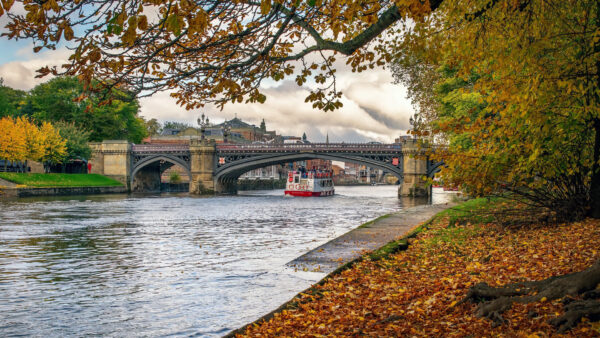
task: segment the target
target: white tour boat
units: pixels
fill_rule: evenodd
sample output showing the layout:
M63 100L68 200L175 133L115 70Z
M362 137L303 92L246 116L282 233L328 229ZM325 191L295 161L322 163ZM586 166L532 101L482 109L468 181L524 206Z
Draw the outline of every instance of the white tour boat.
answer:
M312 171L303 172L299 171L290 171L288 174L288 178L284 195L309 197L310 196L330 196L334 194L334 187L331 172L325 171L312 170Z

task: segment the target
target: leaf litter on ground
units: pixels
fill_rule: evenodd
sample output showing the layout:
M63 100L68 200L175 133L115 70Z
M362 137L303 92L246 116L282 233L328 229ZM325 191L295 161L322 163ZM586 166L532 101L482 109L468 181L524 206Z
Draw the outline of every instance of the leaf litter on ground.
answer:
M503 314L506 324L494 327L489 320L475 316L476 304L460 302L472 286L483 281L494 287L527 280L540 280L550 277L584 270L600 258L600 220L587 219L582 221L555 225L540 224L517 228L503 226L499 221L483 217L472 223L467 221L457 226L456 213L443 213L428 225L426 229L411 239L409 249L375 260L366 258L312 288L310 292L301 293L295 301L296 306L276 313L271 319L247 327L244 336L318 336L322 335L335 336L363 335L370 336L462 336L543 337L556 335L556 329L547 321L564 313L561 300L543 301L527 304L515 304ZM567 332L566 336L583 337L600 335L600 325L584 319L578 326Z

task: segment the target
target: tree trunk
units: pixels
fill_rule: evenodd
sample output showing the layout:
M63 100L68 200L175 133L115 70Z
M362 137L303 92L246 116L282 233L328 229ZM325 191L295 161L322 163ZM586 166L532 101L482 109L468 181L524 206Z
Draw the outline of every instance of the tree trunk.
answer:
M558 328L558 332L564 332L572 328L583 318L595 321L600 320L600 290L595 288L600 282L600 260L597 260L592 266L585 270L569 274L552 277L543 280L522 282L506 285L502 287L491 287L485 283L479 283L471 288L461 303L468 301L479 304L475 315L491 319L495 327L503 324L507 321L502 317L502 313L511 308L513 303L528 303L540 301L544 299L551 300L562 298L565 305L565 314L551 319L550 323ZM572 298L573 296L583 298L579 300Z
M599 165L600 157L600 118L596 118L593 122L595 131L595 137L593 155L592 177L590 190L591 204L590 216L597 219L600 218L600 163Z

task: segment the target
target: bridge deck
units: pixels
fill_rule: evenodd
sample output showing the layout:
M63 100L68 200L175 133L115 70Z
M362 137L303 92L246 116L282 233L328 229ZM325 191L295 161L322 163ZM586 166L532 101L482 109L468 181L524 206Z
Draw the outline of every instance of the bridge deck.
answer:
M217 145L217 151L222 152L287 152L310 151L328 152L331 151L362 152L401 152L401 146L397 144L375 144L353 143L310 143L308 144L230 144L221 144Z
M375 153L388 152L400 152L402 149L399 144L380 144L358 143L311 143L307 144L217 144L216 147L217 152L247 152L251 153L258 152L297 152L301 151L338 152L342 151L347 152L371 152ZM189 144L141 144L132 146L132 152L174 152L189 151Z

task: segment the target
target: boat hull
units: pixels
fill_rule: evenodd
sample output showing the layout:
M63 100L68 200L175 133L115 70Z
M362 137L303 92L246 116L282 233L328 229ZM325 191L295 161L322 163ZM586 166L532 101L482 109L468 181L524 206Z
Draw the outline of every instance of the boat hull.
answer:
M301 191L285 190L284 193L286 195L302 197L314 197L331 196L334 194L334 190L326 191Z

